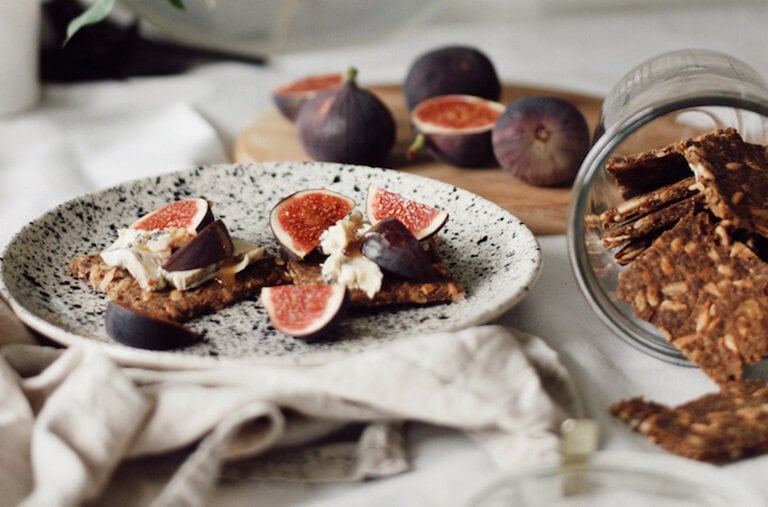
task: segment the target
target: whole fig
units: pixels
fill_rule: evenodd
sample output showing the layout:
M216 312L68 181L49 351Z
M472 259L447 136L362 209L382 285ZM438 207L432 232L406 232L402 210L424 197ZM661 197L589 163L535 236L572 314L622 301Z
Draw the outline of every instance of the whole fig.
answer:
M432 50L420 56L412 63L405 80L403 88L408 108L412 109L419 103L433 96L455 94L472 95L495 101L499 100L501 93L501 84L493 64L485 54L476 48L464 46L447 46Z
M396 125L392 113L380 99L370 91L358 87L356 80L357 69L351 68L347 71L343 85L320 93L301 106L296 122L299 139L308 155L316 160L354 164L379 165L385 160L395 143Z
M587 123L582 113L571 103L561 98L549 96L528 96L511 103L497 120L492 131L492 140L494 153L499 164L511 175L532 185L543 186L569 185L573 182L580 166L589 148L590 137Z

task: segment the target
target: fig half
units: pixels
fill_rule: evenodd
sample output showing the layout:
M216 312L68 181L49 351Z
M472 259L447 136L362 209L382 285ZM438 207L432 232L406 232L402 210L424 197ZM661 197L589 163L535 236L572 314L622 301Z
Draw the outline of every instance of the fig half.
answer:
M366 201L366 213L370 223L375 224L387 218L393 217L403 224L418 241L431 236L441 229L448 219L448 213L432 206L406 197L398 193L370 184L367 190Z
M364 234L360 247L362 254L383 269L407 279L422 282L434 280L437 274L426 251L421 244L406 227L405 225L395 218L390 217L382 220L373 226Z
M289 195L273 207L270 213L270 226L277 240L283 248L288 253L298 259L302 259L320 245L320 238L323 232L350 213L355 206L354 200L342 194L326 189L308 189Z
M173 321L156 318L133 310L122 303L113 300L108 303L105 315L105 327L108 335L119 343L133 347L152 350L166 350L185 347L193 344L201 340L201 335Z
M411 113L411 122L417 134L407 154L411 160L425 147L438 159L453 166L464 167L478 167L496 164L491 138L491 133L497 119L504 112L505 107L502 103L468 95L442 95L425 100L418 104Z
M186 243L172 254L161 267L167 271L183 271L205 267L228 258L232 255L234 248L233 242L226 226L222 220L217 219L202 229Z
M136 230L154 230L172 228L184 229L192 233L202 229L214 220L210 204L207 200L200 198L190 198L169 203L144 215L131 224L128 228Z
M272 92L273 101L280 112L285 117L292 122L295 122L301 107L310 99L322 91L339 87L343 83L344 75L342 72L329 73L307 76L290 82L275 88Z
M408 108L413 109L416 105L429 98L442 95L456 94L473 95L498 102L501 95L501 84L493 64L486 54L474 47L452 45L431 50L419 56L411 65L405 79L403 88Z
M260 299L269 316L270 321L275 328L285 334L308 341L313 341L326 336L328 332L342 317L348 305L349 295L346 286L338 284L322 284L318 285L287 285L266 287L261 290Z
M352 68L347 71L343 85L320 93L303 105L296 120L298 136L305 151L313 160L353 164L374 165L382 165L395 143L396 124L393 115L386 105L373 93L358 86L356 80L357 71Z
M528 96L513 102L498 119L492 131L492 140L495 156L500 165L511 175L532 185L543 186L570 185L574 180L579 168L589 149L590 136L587 123L582 113L571 103L563 99L550 96Z

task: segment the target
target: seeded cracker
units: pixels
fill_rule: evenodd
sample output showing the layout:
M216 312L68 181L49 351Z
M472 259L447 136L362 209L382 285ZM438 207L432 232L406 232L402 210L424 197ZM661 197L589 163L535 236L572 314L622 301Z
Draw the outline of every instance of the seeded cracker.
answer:
M719 130L693 140L684 150L684 154L697 179L699 185L706 196L708 207L715 216L732 221L735 227L753 231L768 237L768 155L764 146L744 142L734 128Z
M258 297L261 288L266 286L291 283L283 260L268 256L256 262L241 272L236 274L232 283L222 283L217 280L211 280L193 289L183 291L172 289L157 291L144 291L136 280L123 268L107 266L98 254L88 254L71 259L66 270L70 276L85 281L95 290L106 294L111 298L125 303L134 309L151 317L181 322L188 321L198 316L220 310L240 300Z
M724 226L715 224L708 213L703 212L683 218L675 227L664 233L620 274L617 295L631 306L638 317L655 325L688 358L720 385L742 377L744 364L753 364L761 360L768 351L768 266L741 242L731 240Z
M719 392L704 396L676 407L671 407L637 398L622 401L610 406L611 413L652 442L673 453L697 460L718 463L734 461L743 457L768 452L768 388L762 380L743 380L721 387Z
M626 199L652 191L679 181L692 175L691 170L683 154L685 148L690 141L686 140L668 145L658 149L630 155L613 157L606 163L606 169L615 179L623 197Z

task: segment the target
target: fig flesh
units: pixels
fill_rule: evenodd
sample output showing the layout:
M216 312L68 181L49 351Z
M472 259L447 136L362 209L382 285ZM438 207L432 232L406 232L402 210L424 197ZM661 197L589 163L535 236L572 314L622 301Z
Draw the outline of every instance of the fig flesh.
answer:
M224 260L232 256L234 248L233 242L226 226L222 220L217 219L205 227L170 256L161 267L167 271L181 271L202 268Z
M408 108L412 109L421 102L429 98L441 95L460 94L477 96L497 102L501 95L501 84L493 64L486 54L474 47L452 45L431 50L419 56L411 65L405 79L403 88Z
M172 228L184 229L191 233L197 232L212 222L214 218L210 204L207 200L200 198L192 198L169 203L144 215L129 226L130 229L139 230L152 230Z
M495 158L491 138L491 133L497 119L504 111L505 107L502 103L468 95L444 95L427 99L416 106L411 113L411 122L417 134L416 138L408 151L408 157L412 159L424 148L428 149L434 157L453 166L464 167L477 167L495 164Z
M342 194L326 189L307 189L290 195L282 200L271 209L270 216L270 226L277 240L286 252L298 259L302 259L319 246L322 233L335 223L349 214L355 206L354 200Z
M393 217L403 224L417 240L425 239L439 231L448 219L448 213L444 211L427 204L410 199L402 195L370 184L367 190L366 201L366 215L373 225L387 218Z
M356 80L356 69L351 69L346 73L344 83L339 87L321 92L303 105L296 120L298 136L305 151L313 160L366 165L382 165L395 143L396 125L392 113L384 103L370 91L358 87Z
M172 321L155 318L135 311L117 301L110 301L105 312L105 326L107 334L113 339L119 343L133 347L152 350L166 350L185 347L200 341L201 336L184 326Z
M321 91L338 87L342 85L344 73L339 72L331 73L307 76L287 83L276 88L272 92L272 98L274 103L283 116L292 122L295 122L301 107L310 99L316 95Z
M428 254L424 249L422 245L406 227L398 219L391 217L382 220L374 225L364 234L360 248L363 255L383 269L407 279L419 282L434 280L437 274Z
M269 316L270 321L275 328L284 334L307 341L314 341L327 336L328 331L341 319L348 305L349 297L348 290L344 285L336 284L322 284L320 285L287 285L266 287L261 290L260 299Z
M533 185L544 186L570 185L574 180L580 166L589 148L590 137L587 123L582 113L572 104L564 99L548 96L528 96L510 104L496 122L492 134L492 140L495 156L501 167L514 177Z

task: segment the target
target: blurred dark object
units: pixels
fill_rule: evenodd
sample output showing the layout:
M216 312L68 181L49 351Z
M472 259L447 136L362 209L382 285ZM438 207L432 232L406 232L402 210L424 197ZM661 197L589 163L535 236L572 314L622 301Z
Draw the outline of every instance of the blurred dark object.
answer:
M41 45L40 66L40 77L43 82L62 83L126 78L136 76L157 76L181 73L195 65L216 61L237 61L255 64L264 64L263 59L232 54L147 38L140 33L138 20L124 26L109 19L82 29L64 46L67 24L85 9L75 0L50 0L42 3L45 37Z

